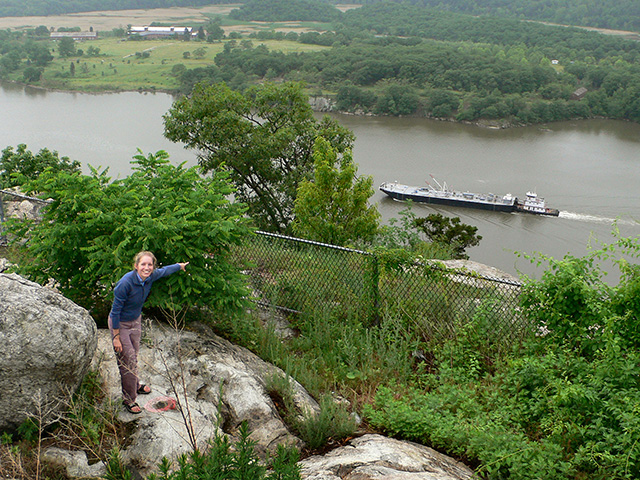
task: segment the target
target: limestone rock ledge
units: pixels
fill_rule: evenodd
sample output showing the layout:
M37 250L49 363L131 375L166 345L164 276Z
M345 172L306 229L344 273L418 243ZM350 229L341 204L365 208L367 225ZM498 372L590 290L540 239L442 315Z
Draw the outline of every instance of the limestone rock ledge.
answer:
M96 348L97 340L96 324L86 310L53 290L43 287L16 274L0 273L0 369L0 430L11 430L17 427L30 415L42 416L43 424L55 420L56 416L65 409L67 400L80 384L88 369Z
M466 466L428 447L410 442L396 440L379 435L369 434L350 441L348 445L336 449L323 456L313 456L301 461L301 477L306 480L466 480L472 478L473 472Z

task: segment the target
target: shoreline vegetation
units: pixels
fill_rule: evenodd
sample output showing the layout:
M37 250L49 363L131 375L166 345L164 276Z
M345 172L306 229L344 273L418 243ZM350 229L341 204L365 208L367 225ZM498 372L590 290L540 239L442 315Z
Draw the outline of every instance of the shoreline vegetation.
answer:
M236 5L100 12L52 17L23 17L22 27L0 31L0 79L52 90L91 93L134 91L188 95L197 83L225 83L237 91L258 83L300 82L309 96L329 98L336 112L364 115L414 116L501 128L566 120L601 118L640 121L640 42L574 27L556 26L507 18L464 15L405 3L381 2L337 8L327 4L313 13L313 17L278 7L308 7L308 0L279 0L268 4L252 1ZM191 27L192 34L153 39L128 34L129 27L138 25ZM50 39L53 32L95 32L94 40ZM37 20L61 23L35 26ZM0 19L0 28L7 23L6 17Z

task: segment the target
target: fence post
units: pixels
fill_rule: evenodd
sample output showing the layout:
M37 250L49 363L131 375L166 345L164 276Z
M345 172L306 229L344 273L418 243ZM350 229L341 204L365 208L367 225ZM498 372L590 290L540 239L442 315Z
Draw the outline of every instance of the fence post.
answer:
M379 326L381 321L380 314L380 303L379 280L379 262L377 254L372 254L373 261L372 262L372 277L371 281L373 304L373 317L372 326Z
M4 211L3 202L3 196L0 192L0 246L6 245L7 241L6 239L4 223L5 223Z

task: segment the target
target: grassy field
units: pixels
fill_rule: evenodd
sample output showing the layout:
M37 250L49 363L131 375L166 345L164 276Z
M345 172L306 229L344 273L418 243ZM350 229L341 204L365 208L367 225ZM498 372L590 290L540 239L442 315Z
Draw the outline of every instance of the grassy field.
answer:
M113 38L108 38L94 41L76 44L77 48L84 50L86 54L78 57L60 58L55 51L55 59L45 70L39 85L46 88L90 92L145 90L173 91L179 87L179 80L171 71L176 64L183 64L188 70L213 64L215 56L224 49L224 43L188 42L177 40L161 40L129 41ZM287 41L263 41L253 39L253 45L265 44L269 49L285 52L317 50L328 48L315 45L308 45ZM87 56L86 51L90 46L99 49L99 56ZM21 72L16 72L14 80L21 81ZM71 62L74 72L71 76Z
M171 71L176 64L183 64L188 70L212 64L216 55L223 49L225 43L187 42L176 39L133 41L111 37L104 37L96 41L76 42L76 48L86 52L81 57L59 58L56 44L52 42L54 61L45 69L41 80L35 85L52 89L91 92L145 90L175 91L179 85L178 79ZM83 30L110 31L115 28L124 28L128 25L148 25L152 24L193 26L204 25L213 19L218 19L226 35L235 32L244 37L262 30L289 32L325 31L326 25L310 22L285 22L277 23L255 22L237 22L228 18L228 13L240 5L228 4L195 8L177 8L91 12L45 17L0 17L0 28L19 30L45 25L50 28L79 27ZM252 39L254 46L265 44L269 49L289 53L323 49L328 47L302 44L288 41L265 41ZM9 79L18 82L23 82L23 68L10 75ZM86 56L89 47L98 48L100 54L96 56ZM343 9L354 8L346 4ZM71 62L75 65L71 74Z

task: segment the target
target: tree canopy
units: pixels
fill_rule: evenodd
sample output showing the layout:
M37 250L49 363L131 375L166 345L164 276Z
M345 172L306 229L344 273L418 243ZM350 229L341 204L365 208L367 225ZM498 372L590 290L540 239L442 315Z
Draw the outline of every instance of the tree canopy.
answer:
M259 228L282 233L289 232L293 216L294 203L300 182L311 177L313 166L313 145L317 137L324 137L339 154L353 145L354 135L329 117L316 121L301 84L289 82L281 84L267 83L249 88L243 92L233 91L225 84L197 84L191 96L178 100L164 117L166 137L198 151L200 165L205 172L227 169L236 188L236 198L248 205L248 213Z
M334 21L339 19L341 12L332 5L324 1L312 0L271 0L268 2L261 0L247 0L244 4L237 9L231 11L230 17L234 19L265 22L274 21L303 21L326 22Z
M16 150L10 146L2 150L2 156L0 159L0 188L3 189L21 185L29 181L37 179L46 169L50 172L58 172L79 173L81 169L81 164L77 161L71 161L68 157L64 156L60 158L57 151L51 151L46 148L41 149L35 156L28 148L26 144L19 144Z
M477 227L462 223L459 217L450 218L439 214L431 214L426 217L416 218L413 221L415 227L424 234L432 242L446 246L452 251L454 258L467 259L469 258L465 251L467 248L478 245L482 237L476 234L478 229Z
M319 137L315 142L313 154L314 162L314 180L302 180L299 186L294 210L295 218L293 225L294 233L303 238L336 245L344 246L353 241L370 241L377 232L380 215L375 205L368 205L368 201L374 193L372 176L357 177L357 168L353 161L351 151L347 150L339 160L327 139Z
M199 306L233 312L242 306L247 293L243 278L229 260L229 249L250 233L244 215L245 209L240 203L230 203L227 197L234 192L224 172L217 172L207 178L200 177L196 166L188 169L170 164L167 152L161 151L155 154L137 155L132 163L133 173L124 179L111 182L105 171L84 175L78 172L46 170L36 179L24 185L27 191L52 200L45 208L42 222L12 221L9 230L19 242L24 242L30 261L20 265L20 272L43 285L53 279L63 294L93 312L96 318L106 318L112 287L121 276L132 268L132 260L137 252L147 249L155 253L160 265L189 261L189 275L173 276L157 285L146 304L173 310L191 306Z

